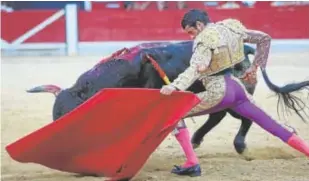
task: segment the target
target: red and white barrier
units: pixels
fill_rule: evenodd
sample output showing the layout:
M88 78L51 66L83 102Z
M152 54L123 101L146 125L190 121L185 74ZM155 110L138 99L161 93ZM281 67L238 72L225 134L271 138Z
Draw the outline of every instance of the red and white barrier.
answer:
M189 37L181 30L180 21L185 11L179 10L174 10L159 12L155 10L126 12L122 10L111 10L105 9L101 11L79 11L77 20L73 15L65 21L65 10L55 11L19 11L11 13L1 12L2 19L1 23L2 27L1 39L3 40L1 44L3 48L35 48L48 48L63 47L67 45L68 39L71 39L71 52L77 51L76 43L93 43L91 42L100 43L113 42L158 41L185 40ZM225 10L211 9L207 10L213 21L218 21L227 18L235 18L240 20L249 28L261 30L267 32L275 39L309 39L309 6L298 6L294 7L277 8L273 7L261 9L247 8ZM78 27L78 35L74 35L76 32L74 26ZM73 31L65 33L68 28Z

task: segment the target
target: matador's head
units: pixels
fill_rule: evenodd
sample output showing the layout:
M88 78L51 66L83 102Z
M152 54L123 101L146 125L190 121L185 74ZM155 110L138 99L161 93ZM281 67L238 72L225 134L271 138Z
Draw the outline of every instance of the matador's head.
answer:
M189 36L193 39L204 29L207 24L211 22L209 17L206 11L195 9L191 9L193 10L189 10L183 17L181 23L181 25L185 32L189 34Z

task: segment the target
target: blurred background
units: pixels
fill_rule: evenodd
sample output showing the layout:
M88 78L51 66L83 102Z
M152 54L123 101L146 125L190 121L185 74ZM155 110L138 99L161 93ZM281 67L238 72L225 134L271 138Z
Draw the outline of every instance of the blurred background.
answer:
M240 20L249 28L261 30L270 34L274 40L272 46L273 51L284 51L288 49L300 50L309 49L309 2L301 1L93 1L1 1L1 49L2 55L89 55L95 55L108 54L124 47L129 47L142 42L153 41L177 41L188 40L189 38L182 30L180 24L181 18L188 9L196 8L207 10L212 20L217 21L227 18L235 18Z

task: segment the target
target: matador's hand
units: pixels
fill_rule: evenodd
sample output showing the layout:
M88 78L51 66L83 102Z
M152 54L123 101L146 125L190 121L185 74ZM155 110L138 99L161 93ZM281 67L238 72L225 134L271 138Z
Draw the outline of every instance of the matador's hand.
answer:
M257 78L256 74L257 70L257 66L253 64L245 71L245 73L239 78L241 79L245 82L249 83L250 84L256 84L257 82Z
M170 85L165 85L161 88L160 92L161 94L168 95L172 94L172 91L173 93L176 89L174 86Z

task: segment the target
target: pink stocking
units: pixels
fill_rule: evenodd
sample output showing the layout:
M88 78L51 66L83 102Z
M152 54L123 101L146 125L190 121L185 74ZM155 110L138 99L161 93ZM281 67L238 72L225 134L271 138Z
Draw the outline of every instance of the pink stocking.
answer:
M187 168L195 165L198 164L198 159L193 149L190 139L191 141L190 136L188 129L189 128L181 128L183 129L179 129L179 133L176 136L177 141L178 141L182 148L186 156L187 160L183 166L181 167Z

